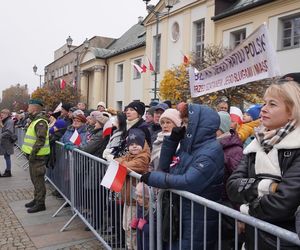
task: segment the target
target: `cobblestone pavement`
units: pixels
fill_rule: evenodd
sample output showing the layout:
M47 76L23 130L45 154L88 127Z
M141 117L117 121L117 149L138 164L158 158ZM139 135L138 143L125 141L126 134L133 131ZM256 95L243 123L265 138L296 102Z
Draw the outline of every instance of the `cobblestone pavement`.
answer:
M26 233L21 224L18 220L9 206L7 202L19 200L29 199L31 190L25 189L21 190L11 190L0 192L0 249L2 250L25 249L32 250L36 248Z

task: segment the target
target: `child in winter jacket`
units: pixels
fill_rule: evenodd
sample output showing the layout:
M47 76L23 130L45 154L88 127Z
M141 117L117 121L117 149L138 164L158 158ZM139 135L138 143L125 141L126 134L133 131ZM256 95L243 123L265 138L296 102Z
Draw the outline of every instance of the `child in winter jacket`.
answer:
M254 130L255 128L260 126L260 119L259 121L261 107L263 106L257 104L256 105L250 106L250 108L246 110L243 116L243 123L237 127L236 131L240 138L243 143L245 143L249 137L250 138L254 133ZM246 144L248 145L249 143L247 142Z
M125 156L116 159L119 163L127 168L127 173L130 173L132 171L142 174L146 173L148 171L148 167L150 160L150 149L148 145L145 141L145 134L141 129L135 128L134 129L130 129L127 140L127 146L129 150ZM126 179L126 183L122 191L122 198L125 202L124 206L123 215L123 228L125 231L126 237L127 249L136 249L136 233L130 227L130 223L133 217L136 217L136 205L133 200L132 189L136 184L136 180L127 175Z

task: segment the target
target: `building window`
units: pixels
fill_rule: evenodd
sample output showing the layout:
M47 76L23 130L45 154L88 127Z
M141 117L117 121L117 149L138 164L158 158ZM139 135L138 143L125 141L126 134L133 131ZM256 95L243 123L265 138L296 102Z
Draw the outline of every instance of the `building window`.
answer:
M133 68L133 79L139 79L141 78L141 74L134 66ZM141 66L142 62L142 60L140 59L136 59L135 61L134 59L134 64L139 65L137 66Z
M244 28L245 29L241 29L230 33L230 47L233 49L234 48L244 41L246 37L246 29Z
M202 21L195 22L195 49L196 63L199 64L202 62L202 59L204 55L204 42L205 26L205 22L204 20L200 20Z
M118 64L117 67L117 82L123 82L123 64Z
M300 16L298 15L299 16L295 16L288 18L286 18L281 20L282 24L282 49L292 48L299 47L300 43Z
M116 105L117 103L117 109L118 111L122 111L123 109L123 102L121 101L117 101Z
M160 71L160 66L161 50L161 37L159 33L156 40L156 35L154 38L155 49L154 52L155 50L154 54L155 53L153 58L155 58L154 67L155 70L158 74Z

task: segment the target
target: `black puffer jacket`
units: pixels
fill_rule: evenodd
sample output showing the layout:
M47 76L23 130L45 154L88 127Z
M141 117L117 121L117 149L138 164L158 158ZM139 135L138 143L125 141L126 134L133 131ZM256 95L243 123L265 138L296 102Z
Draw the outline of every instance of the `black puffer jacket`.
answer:
M276 192L257 198L257 188L258 184L261 179L255 174L255 163L256 153L262 150L255 139L245 150L248 154L245 155L238 168L229 178L227 184L227 192L230 199L241 204L245 203L249 203L249 214L255 217L279 226L291 231L295 231L295 213L300 202L300 142L298 138L300 138L300 128L298 127L283 139L280 143L275 145L273 149L276 153L282 177L282 179L278 184ZM259 244L258 249L276 249L276 238L268 234L259 231ZM242 182L249 178L255 178L254 182L248 189L242 188ZM280 249L300 249L300 247L294 246L282 240ZM246 232L249 239L246 249L252 249L251 238L254 243L252 228Z

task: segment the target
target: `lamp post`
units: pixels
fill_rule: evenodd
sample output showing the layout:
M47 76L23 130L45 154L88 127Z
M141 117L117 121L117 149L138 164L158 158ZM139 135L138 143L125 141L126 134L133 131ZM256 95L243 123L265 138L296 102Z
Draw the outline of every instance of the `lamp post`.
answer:
M77 92L79 89L79 79L80 81L79 76L80 76L79 71L79 58L81 53L85 51L89 48L89 45L90 41L86 38L83 44L84 45L83 50L79 51L74 51L75 54L76 52L76 86ZM70 52L73 40L70 36L66 39L67 45L68 49L69 47L69 52Z
M160 18L165 16L169 14L170 10L174 5L176 1L177 0L165 0L165 7L167 10L168 11L164 12L155 11L155 6L153 5L148 5L151 0L143 0L144 3L145 1L146 7L146 8L149 14L153 14L155 17L156 21L156 25L155 44L155 61L154 80L154 100L157 100L157 75L159 71L158 57L159 51L158 43L159 41L159 26Z
M42 82L41 78L43 78L41 77L45 75L39 74L37 72L38 67L35 65L33 67L33 71L35 75L39 76L39 86L41 89Z

